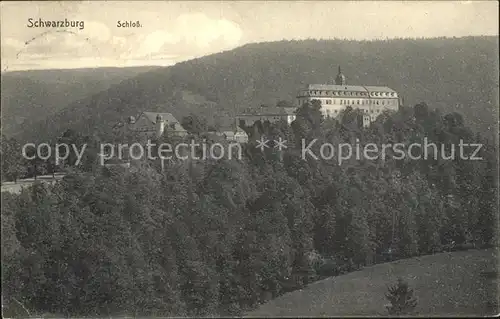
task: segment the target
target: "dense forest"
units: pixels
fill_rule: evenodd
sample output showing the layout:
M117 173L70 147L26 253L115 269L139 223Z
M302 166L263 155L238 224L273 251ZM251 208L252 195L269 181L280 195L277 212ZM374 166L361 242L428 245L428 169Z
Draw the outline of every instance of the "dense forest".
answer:
M158 68L123 81L107 90L79 100L61 108L59 112L23 128L16 137L22 141L40 141L59 136L68 129L74 129L85 134L96 133L107 135L114 124L129 116L135 116L143 111L169 112L179 119L192 112L204 116L212 125L224 121L231 121L235 114L243 109L265 105L273 106L277 100L286 100L294 104L297 91L304 85L310 83L331 83L337 72L337 68L340 64L349 84L389 86L403 96L405 105L411 106L424 101L445 113L461 112L470 126L483 134L493 136L497 130L498 106L498 37L465 37L463 38L402 39L371 41L326 40L285 41L249 44L235 49L176 64L170 67Z
M281 137L288 141L288 148L281 152L271 147L261 152L252 141L246 145L243 158L199 161L171 161L163 172L156 161L138 161L132 169L101 167L96 159L98 139L73 130L61 137L62 141L91 145L83 164L72 168L72 159L68 160L65 179L53 186L38 183L18 195L2 193L2 284L4 304L21 304L32 313L50 313L68 316L138 315L177 316L239 315L284 292L299 288L319 278L358 269L388 259L409 257L453 249L482 248L494 245L497 226L497 145L471 130L459 113L443 113L424 104L402 108L396 113L383 115L367 130L359 126L359 112L348 108L338 121L322 118L317 103L298 108L297 119L291 125L262 123L247 129L253 142L262 135L271 140ZM484 144L477 161L460 159L444 160L440 157L417 160L387 158L383 160L347 160L340 165L332 160L301 159L301 140L319 139L314 150L322 143L405 143L421 142L424 137L449 151L451 146L460 142ZM165 135L160 140L175 143L175 137ZM6 143L14 150L16 144L10 139Z

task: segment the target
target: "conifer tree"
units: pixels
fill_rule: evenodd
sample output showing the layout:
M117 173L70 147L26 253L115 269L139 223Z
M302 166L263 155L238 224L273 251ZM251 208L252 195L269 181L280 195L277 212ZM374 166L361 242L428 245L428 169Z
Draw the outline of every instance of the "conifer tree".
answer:
M398 278L398 283L393 286L388 288L388 292L385 297L390 301L390 305L387 306L387 309L390 315L407 315L411 313L415 308L417 304L417 300L413 295L413 289L409 288L408 283L403 280L402 278Z

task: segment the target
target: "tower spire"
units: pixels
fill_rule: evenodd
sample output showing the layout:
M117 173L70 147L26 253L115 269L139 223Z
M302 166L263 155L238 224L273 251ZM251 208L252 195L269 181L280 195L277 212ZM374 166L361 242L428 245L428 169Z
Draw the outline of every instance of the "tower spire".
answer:
M340 64L338 67L338 74L336 78L335 83L337 85L346 85L346 79L344 75L342 74Z

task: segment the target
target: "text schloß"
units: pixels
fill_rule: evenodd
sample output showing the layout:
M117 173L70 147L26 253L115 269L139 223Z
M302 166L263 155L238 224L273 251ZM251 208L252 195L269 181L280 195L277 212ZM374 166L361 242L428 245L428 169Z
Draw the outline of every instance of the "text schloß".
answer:
M138 28L142 27L141 23L138 21L117 21L117 27L121 28L138 27Z

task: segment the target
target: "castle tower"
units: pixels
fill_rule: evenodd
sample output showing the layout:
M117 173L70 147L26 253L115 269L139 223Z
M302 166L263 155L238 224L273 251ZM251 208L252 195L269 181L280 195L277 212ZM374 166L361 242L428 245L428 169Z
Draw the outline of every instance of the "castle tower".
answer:
M156 137L158 138L162 136L164 131L165 126L165 122L160 114L158 114L156 118L155 128L156 133Z
M341 71L341 67L339 65L338 69L338 73L337 76L335 80L335 84L338 85L346 85L346 79L344 75L343 75Z

